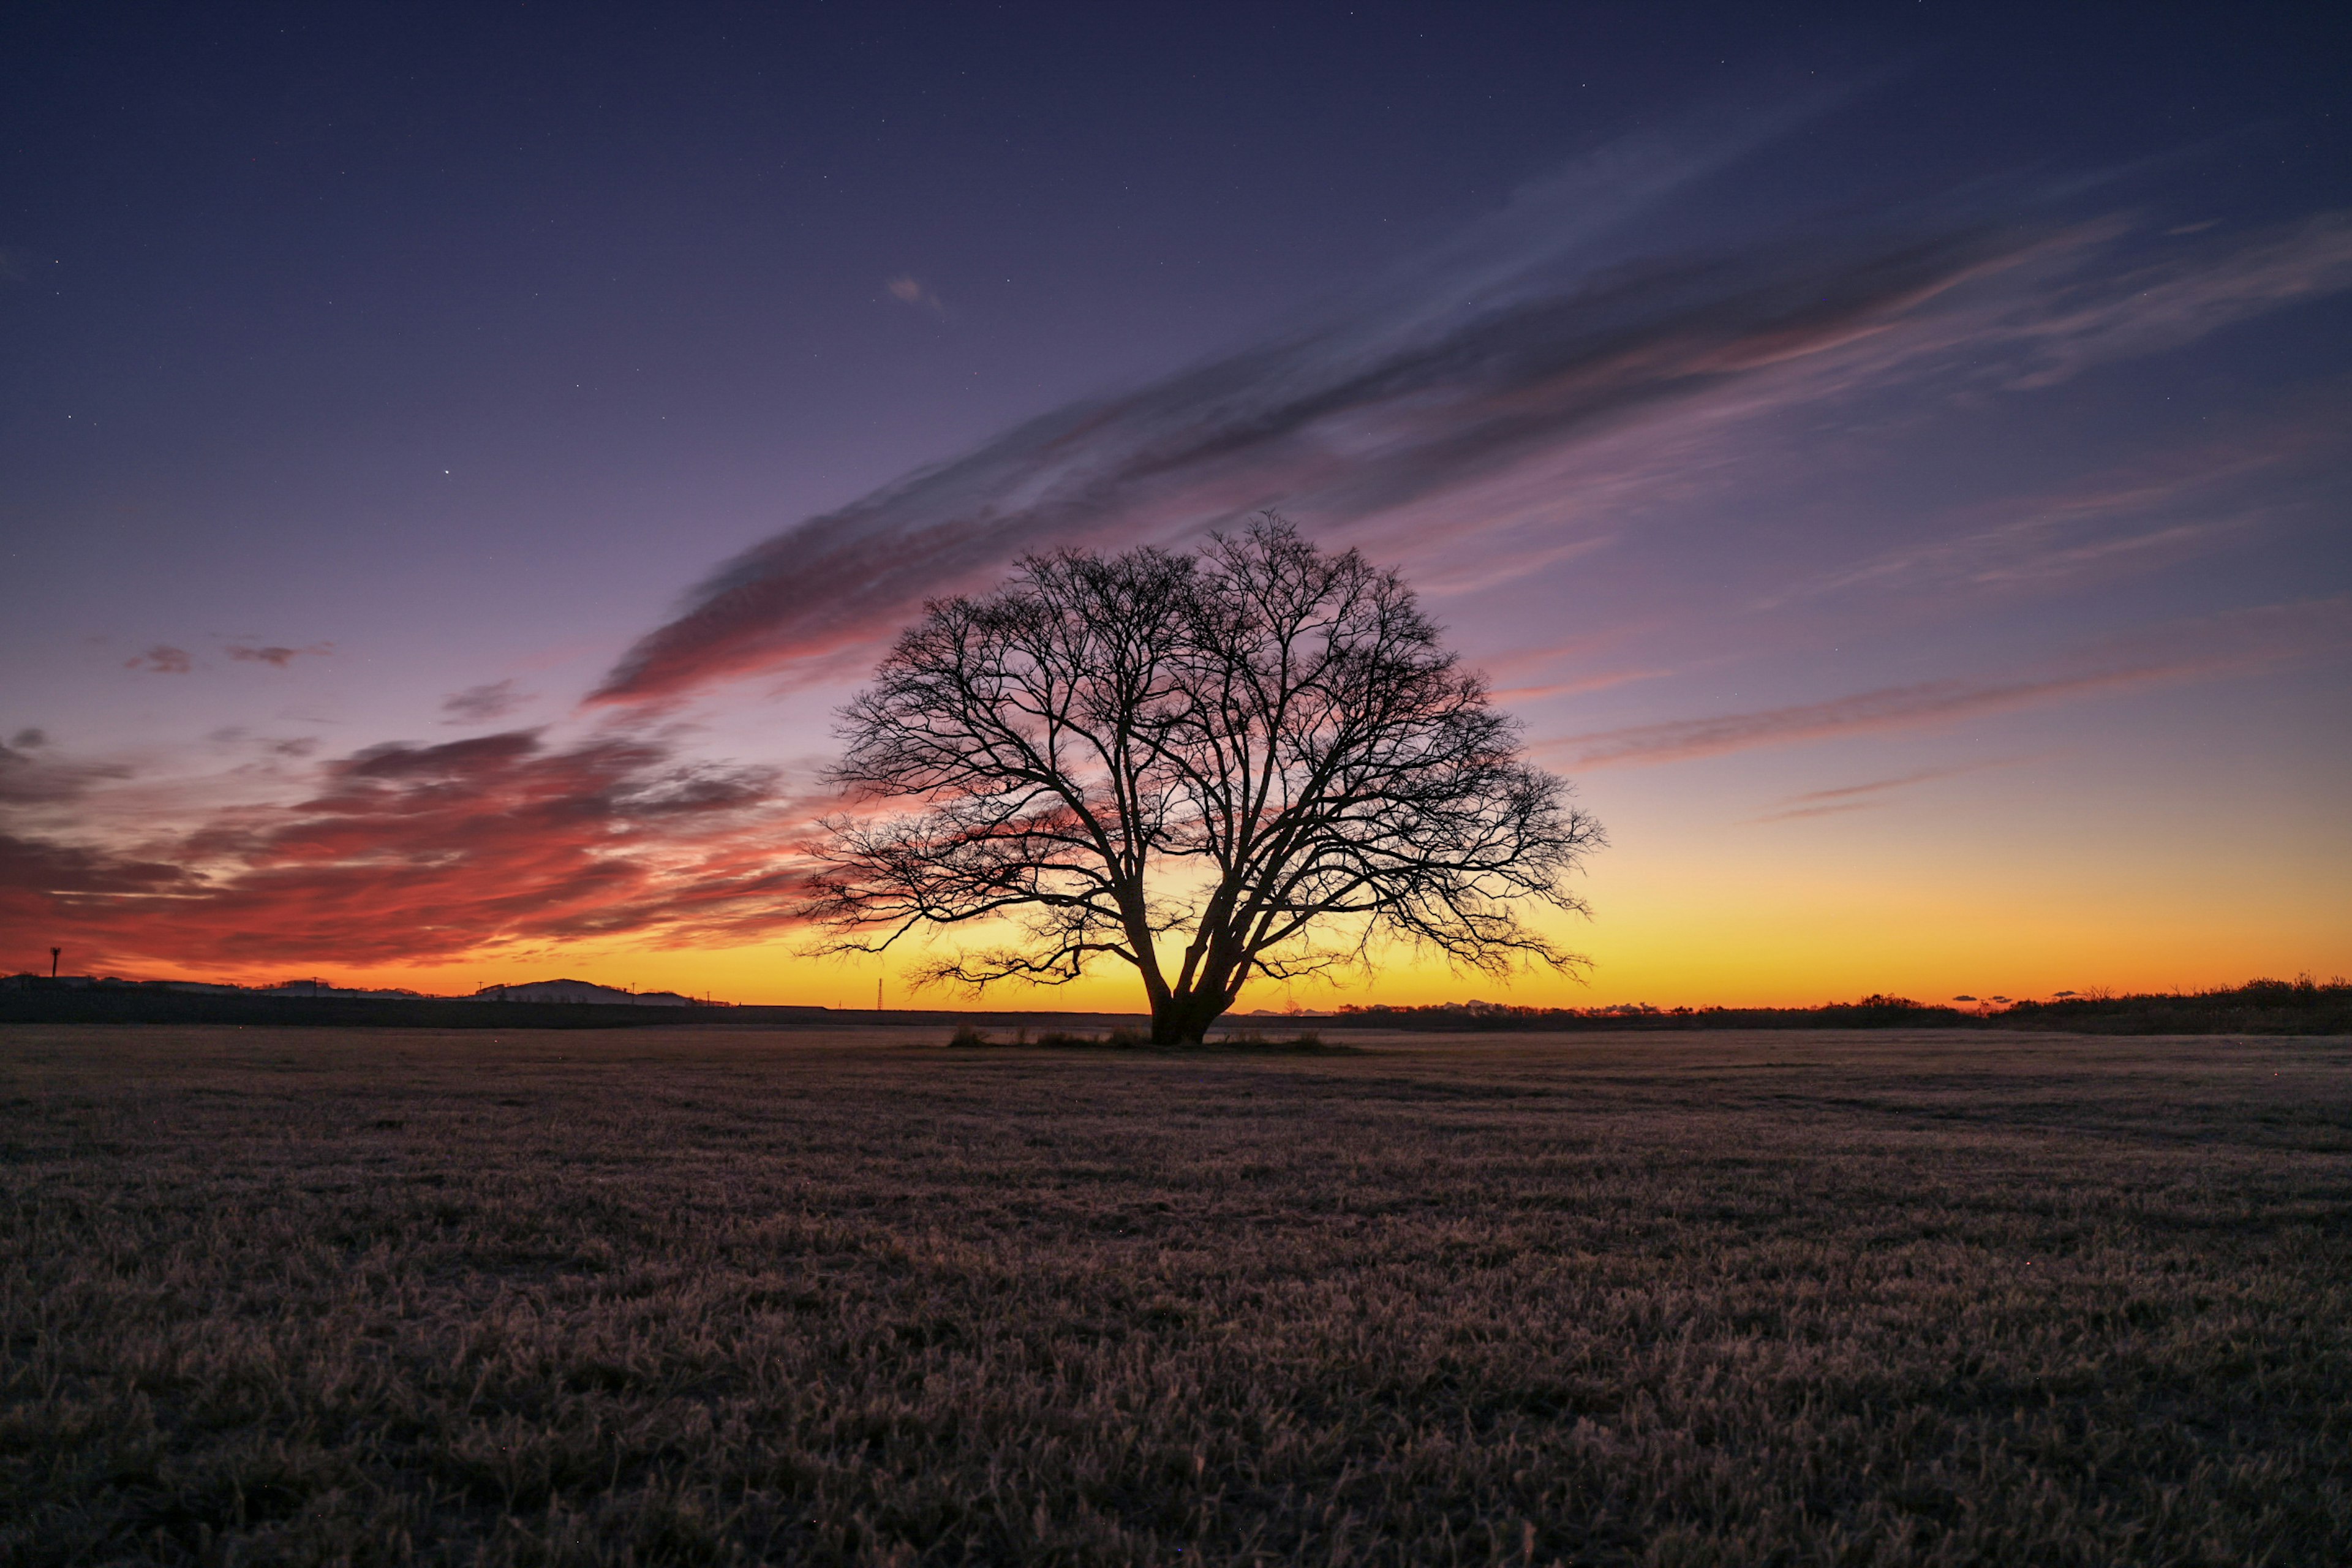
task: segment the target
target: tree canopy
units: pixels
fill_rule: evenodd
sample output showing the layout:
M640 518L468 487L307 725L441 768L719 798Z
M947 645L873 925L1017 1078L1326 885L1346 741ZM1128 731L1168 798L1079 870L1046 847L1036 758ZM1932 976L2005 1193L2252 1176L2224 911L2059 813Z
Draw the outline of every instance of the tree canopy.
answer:
M863 808L826 819L810 914L834 930L830 951L879 952L917 929L1009 921L1016 938L930 961L917 978L983 987L1008 979L1066 984L1106 958L1139 972L1160 1043L1196 1042L1255 973L1284 980L1368 960L1376 941L1400 938L1488 973L1531 962L1570 971L1585 963L1519 920L1519 900L1584 911L1563 880L1602 839L1598 823L1568 804L1566 783L1524 760L1517 722L1493 709L1484 678L1461 667L1402 578L1352 552L1326 553L1269 513L1191 555L1146 547L1108 557L1075 549L1026 558L997 592L932 602L841 716L845 748L831 780Z

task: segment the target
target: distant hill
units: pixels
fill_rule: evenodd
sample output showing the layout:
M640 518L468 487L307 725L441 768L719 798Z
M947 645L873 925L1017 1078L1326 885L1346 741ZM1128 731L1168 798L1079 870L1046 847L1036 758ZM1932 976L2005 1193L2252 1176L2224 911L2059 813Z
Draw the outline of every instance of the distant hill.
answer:
M276 992L215 990L200 992L137 985L52 986L44 982L29 987L0 983L0 1023L277 1026L446 1029L601 1029L694 1025L747 1028L802 1026L840 1016L817 1006L744 1006L614 1005L610 1004L289 994Z

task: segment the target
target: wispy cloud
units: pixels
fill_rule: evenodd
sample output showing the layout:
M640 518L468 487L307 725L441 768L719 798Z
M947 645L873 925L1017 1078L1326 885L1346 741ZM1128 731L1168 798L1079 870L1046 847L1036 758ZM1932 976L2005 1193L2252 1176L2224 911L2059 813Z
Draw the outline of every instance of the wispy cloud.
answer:
M1548 682L1496 689L1491 694L1495 700L1507 704L1529 702L1564 696L1587 694L1640 681L1665 678L1675 672L1669 668L1612 671Z
M1965 775L1995 766L2009 765L2012 758L1998 762L1985 762L1918 771L1892 778L1803 793L1790 798L1797 803L1817 803L1843 800L1864 795L1878 795L1913 786L1918 784Z
M493 721L513 713L533 699L531 695L517 691L515 680L509 679L467 688L445 699L441 705L446 724L473 724Z
M687 611L633 647L596 695L608 701L662 698L709 680L760 672L876 637L925 597L975 584L1023 551L1094 538L1171 539L1278 501L1321 523L1357 519L1510 468L1570 435L1651 403L1682 398L1813 342L1839 342L1859 322L1897 311L1974 257L1970 237L1895 241L1820 266L1694 262L1625 268L1575 290L1471 309L1441 331L1369 342L1372 323L1355 321L1305 333L1197 369L1122 399L1045 416L972 455L923 472L746 552L701 587Z
M191 885L194 879L184 868L164 861L150 861L85 847L0 834L0 922L14 930L45 929L58 931L54 898L46 889L68 886L86 897L118 896L150 898Z
M1121 396L1086 401L1032 420L968 455L918 472L841 510L812 518L719 568L675 619L639 640L596 694L625 702L671 696L709 681L769 671L877 637L922 598L980 582L1023 551L1099 537L1170 540L1279 502L1317 526L1348 522L1503 474L1573 435L1872 331L2011 243L1980 227L1850 236L1832 244L1785 240L1735 253L1572 266L1573 257L1610 224L1724 166L1780 126L1699 137L1677 153L1651 139L1603 151L1455 244L1322 317Z
M1758 610L1855 591L2046 586L2095 574L2149 568L2227 546L2263 522L2279 505L2279 483L2312 457L2335 450L2347 411L2339 390L2251 437L2242 436L2138 457L2128 470L2108 470L2045 493L1978 504L1950 519L1937 519L1934 537L1906 542L1869 559L1772 592L1752 602ZM2266 500L2259 504L2245 499L2249 482L2263 483Z
M2258 236L2213 233L2155 241L2123 221L2020 221L2015 211L1887 215L1671 254L1603 259L1591 214L1636 211L1753 149L1764 133L1699 140L1676 155L1652 140L1532 191L1504 217L1321 317L1128 394L1071 405L760 543L718 569L675 617L637 641L593 694L602 702L665 700L713 681L778 672L874 643L929 596L981 585L1020 552L1070 542L1174 541L1271 503L1319 531L1381 533L1384 520L1412 517L1416 531L1523 528L1517 556L1563 559L1598 536L1588 521L1560 520L1559 498L1488 507L1513 478L1631 426L1654 430L1656 461L1671 466L1683 435L1906 378L1996 389L2048 385L2100 361L2171 347L2249 315L2352 285L2352 225L2333 215ZM1493 581L1484 568L1464 571L1463 590Z
M298 648L280 646L230 643L222 650L234 661L263 663L284 669L299 656L324 657L333 653L334 644L328 642Z
M48 739L41 730L23 729L0 746L0 806L55 804L75 799L100 784L129 777L131 769L121 764L69 762L48 754Z
M1666 763L1761 746L1949 721L2177 677L2179 668L2152 667L2052 679L1976 684L1956 681L1937 681L1865 691L1822 701L1767 710L1626 727L1567 737L1553 744L1580 768Z
M2006 334L2028 347L2029 362L2009 383L2021 388L2045 385L2065 379L2090 364L2156 353L2190 342L2272 308L2352 287L2352 215L2331 211L2239 240L2214 234L2192 244L2184 238L2181 254L2158 258L2105 278L2085 277L2006 322Z
M911 274L903 274L888 280L884 287L890 296L903 303L929 310L936 314L945 314L946 307L937 293Z
M1488 550L1475 563L1461 563L1415 575L1416 587L1425 595L1439 598L1480 592L1507 582L1519 580L1541 570L1601 551L1616 542L1614 534L1606 534L1517 549Z
M167 674L187 674L193 668L191 657L186 650L174 646L156 644L143 653L125 661L124 668Z
M1877 803L1858 801L1793 808L1749 819L1754 824L1810 818L1869 810Z
M2256 607L2145 629L2084 654L2065 672L1979 681L1949 679L1877 689L1815 702L1591 731L1543 743L1580 768L1665 763L1769 745L1937 723L2118 689L2242 672L2339 656L2352 648L2352 595Z
M1923 784L1970 774L1991 768L2011 765L2020 759L2009 758L1918 771L1891 778L1802 793L1790 798L1783 808L1748 820L1759 824L1872 809L1897 793Z

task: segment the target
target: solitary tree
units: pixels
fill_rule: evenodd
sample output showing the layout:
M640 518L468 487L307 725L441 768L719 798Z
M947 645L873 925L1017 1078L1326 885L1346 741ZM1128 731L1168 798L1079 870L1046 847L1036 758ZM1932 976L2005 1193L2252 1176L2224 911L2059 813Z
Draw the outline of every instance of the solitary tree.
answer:
M1522 759L1516 722L1492 710L1483 678L1462 668L1401 578L1350 552L1325 554L1271 513L1192 556L1146 547L1108 558L1072 549L1024 560L1010 583L989 595L931 602L841 717L846 749L831 779L868 810L826 819L822 873L806 911L835 931L827 951L879 952L919 927L1008 921L1018 939L930 963L920 981L1067 983L1106 955L1140 973L1157 1044L1197 1043L1254 973L1284 980L1367 959L1378 938L1402 938L1488 973L1532 960L1566 972L1584 964L1516 918L1518 898L1582 912L1562 880L1602 838L1598 823L1566 804L1567 784Z

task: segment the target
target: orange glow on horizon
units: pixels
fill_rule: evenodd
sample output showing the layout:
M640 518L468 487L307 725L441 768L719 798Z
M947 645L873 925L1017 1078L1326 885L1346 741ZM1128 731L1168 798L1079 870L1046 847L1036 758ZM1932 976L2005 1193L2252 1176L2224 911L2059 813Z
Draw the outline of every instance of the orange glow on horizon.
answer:
M2318 886L2245 886L2225 902L2151 914L2148 889L2125 878L2102 889L2036 904L2081 868L2051 867L2044 889L1950 878L1912 889L1855 886L1830 874L1787 883L1694 877L1688 868L1611 867L1593 879L1594 921L1553 921L1551 933L1595 962L1584 983L1542 971L1498 980L1391 951L1373 973L1286 985L1257 979L1244 993L1236 1010L1330 1010L1348 1004L1423 1005L1475 998L1530 1006L1814 1005L1883 992L1940 1004L1960 994L2045 997L2059 990L2193 991L2307 972L2323 978L2346 971L2352 944L2340 904ZM268 983L316 976L336 984L467 995L485 985L566 977L640 991L670 991L730 1002L870 1010L879 977L888 1008L1141 1012L1145 1003L1133 973L1113 963L1066 987L999 986L980 998L941 988L915 991L906 980L921 950L880 961L810 958L797 932L766 942L708 949L577 942L422 964L368 967L277 964L237 974L159 963L124 971L141 977Z

